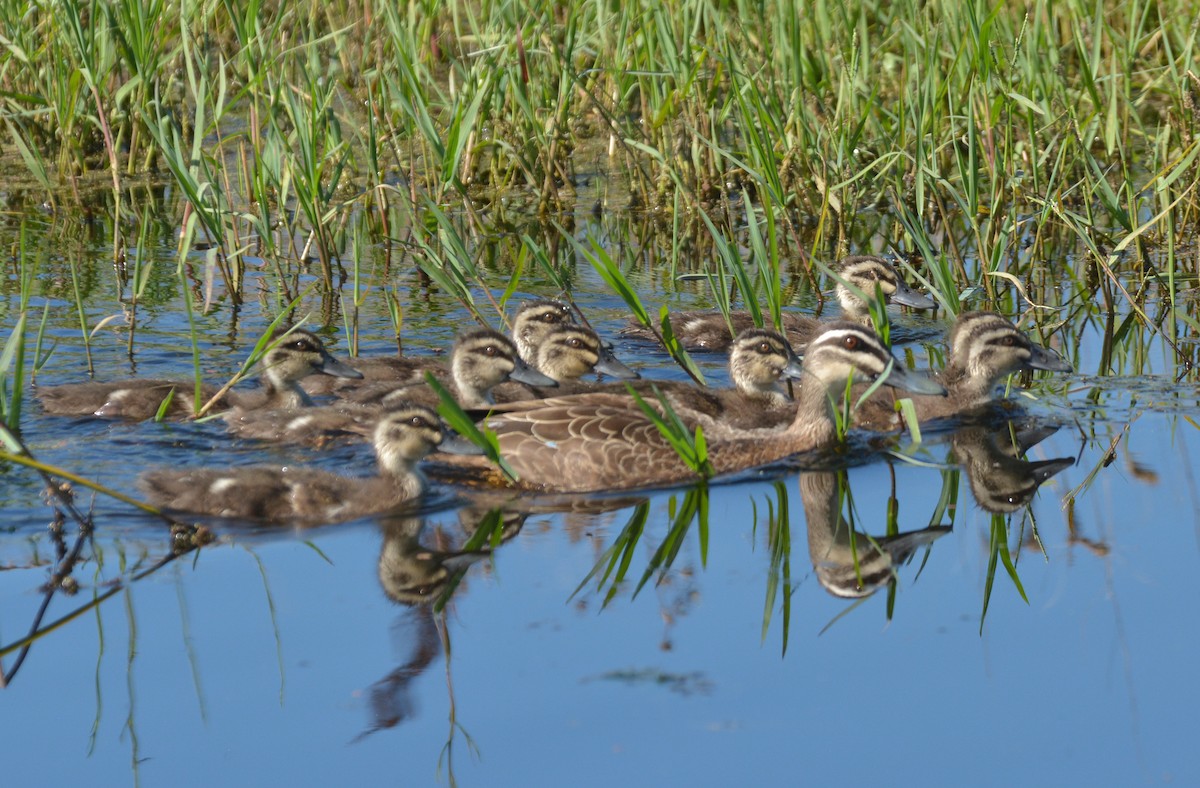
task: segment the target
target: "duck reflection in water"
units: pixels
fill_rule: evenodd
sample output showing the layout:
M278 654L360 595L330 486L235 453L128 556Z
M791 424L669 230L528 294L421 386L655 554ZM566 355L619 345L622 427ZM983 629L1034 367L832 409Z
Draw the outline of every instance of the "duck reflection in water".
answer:
M444 625L443 608L457 588L465 572L476 562L491 555L494 546L513 538L521 529L526 515L489 510L484 512L468 507L459 511L460 527L469 535L462 548L429 547L421 538L443 540L445 535L439 530L427 537L424 519L413 517L386 518L381 522L382 542L378 564L378 578L386 596L406 608L392 625L393 641L408 645L408 655L404 662L372 684L368 691L372 725L354 740L358 741L378 731L393 728L414 717L416 710L410 687L413 681L427 670L440 654L449 652L449 635Z
M966 471L973 497L982 510L995 514L1007 514L1028 505L1042 483L1074 463L1074 458L1060 458L1038 461L1029 461L1022 459L1025 452L1057 431L1057 427L1011 422L998 429L971 425L960 429L951 438L952 458Z
M800 492L805 511L810 555L819 583L833 595L845 598L863 598L894 581L896 568L910 560L918 547L927 546L951 530L950 526L932 525L922 529L879 537L856 531L843 515L844 504L850 497L846 471L801 473ZM994 514L1007 514L1029 505L1041 484L1075 462L1071 457L1029 462L1021 458L1026 450L1055 432L1057 428L1014 424L998 429L969 425L953 435L949 460L960 465L967 475L972 494L980 508Z
M846 471L802 472L799 481L800 493L805 513L810 557L819 583L832 595L845 598L864 598L894 580L896 567L908 561L918 547L930 544L951 530L950 526L931 526L923 529L888 536L874 537L854 529L843 515L843 504L850 498Z

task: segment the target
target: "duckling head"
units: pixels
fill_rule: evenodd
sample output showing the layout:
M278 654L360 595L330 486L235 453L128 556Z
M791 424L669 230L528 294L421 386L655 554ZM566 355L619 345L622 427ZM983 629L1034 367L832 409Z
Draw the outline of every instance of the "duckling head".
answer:
M907 371L892 355L870 328L851 321L836 321L825 326L806 348L803 363L804 372L819 380L824 392L834 394L850 380L872 382L882 379L886 385L919 394L945 395L946 391L940 384L928 377Z
M381 469L394 475L403 475L411 472L417 462L435 450L443 443L444 435L441 420L433 409L410 403L400 403L379 420L373 434L373 442Z
M574 317L570 306L563 302L550 299L537 299L522 304L514 316L512 326L512 334L521 358L532 364L536 364L539 348L552 331L560 326L574 324Z
M451 352L451 373L459 393L462 407L478 408L493 404L491 396L491 389L510 378L531 385L552 387L557 385L554 380L530 368L519 356L514 342L498 332L490 329L476 329L460 336Z
M1040 485L1059 472L1074 464L1074 459L1069 457L1032 461L1023 459L1024 446L1015 445L1007 426L1003 429L995 431L979 426L970 426L959 430L951 439L954 456L967 473L972 494L980 508L991 513L1010 513L1027 505L1033 498Z
M780 394L779 383L781 378L802 379L803 368L799 359L784 336L770 329L751 328L743 331L735 338L730 348L729 367L732 381L739 390L749 394Z
M606 347L596 332L586 326L563 324L550 327L537 349L536 369L559 383L575 381L584 375L595 372L625 379L638 378L638 374L619 361Z
M839 279L836 290L836 296L847 318L860 320L868 317L868 304L846 284L851 285L869 298L873 298L877 285L886 302L898 304L918 309L933 309L937 304L929 297L910 288L890 262L883 258L871 255L857 255L845 257L836 270Z
M949 342L951 363L962 369L971 381L973 390L985 395L1007 376L1015 372L1026 370L1039 370L1069 372L1072 368L1057 352L1034 343L1007 319L995 312L966 312L959 316L950 335Z
M329 352L316 334L302 329L277 329L270 339L270 347L263 357L263 376L278 388L284 388L310 375L323 374L346 378L362 379L362 373L336 360Z

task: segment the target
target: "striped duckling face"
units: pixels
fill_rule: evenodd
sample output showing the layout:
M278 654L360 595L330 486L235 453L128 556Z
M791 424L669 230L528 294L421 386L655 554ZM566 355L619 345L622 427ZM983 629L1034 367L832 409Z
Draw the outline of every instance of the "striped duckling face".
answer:
M751 328L743 331L735 338L730 348L730 359L729 364L732 382L740 390L747 393L773 393L778 391L779 381L784 378L800 380L804 371L800 361L785 338L777 332L767 329Z
M869 298L873 298L877 285L886 302L898 304L918 309L933 309L937 304L929 297L914 290L906 284L893 265L884 258L871 255L845 257L835 270L840 278L836 290L838 300L848 317L865 317L869 308L859 295L847 287L847 283L858 289Z
M1055 351L1036 344L1007 319L995 312L967 312L959 316L949 338L950 362L959 367L983 390L989 390L1011 373L1026 370L1040 370L1060 372L1072 372L1072 366Z
M407 473L419 461L442 445L445 436L440 418L432 409L411 403L399 403L380 419L373 433L373 443L381 470L395 474Z
M495 386L509 379L537 386L556 386L555 381L531 368L518 355L516 345L502 334L490 329L477 329L461 335L455 344L451 354L451 374L461 392L488 392ZM477 407L472 403L467 403L466 407Z
M559 383L572 382L589 373L605 374L620 379L636 379L639 375L617 359L593 330L584 326L570 324L550 325L537 348L536 369Z
M947 392L939 383L925 376L909 372L895 359L870 328L848 321L838 321L825 326L806 348L803 363L805 373L818 379L829 393L834 393L851 378L857 382L873 382L882 378L886 385L919 394L943 395Z
M560 326L574 324L575 320L570 306L564 302L548 299L538 299L522 304L514 316L512 326L512 334L521 358L532 364L536 363L539 348L549 335Z
M318 336L304 329L294 329L289 332L285 329L279 329L271 336L269 349L262 358L263 373L271 382L281 386L293 383L309 375L322 374L346 378L362 378L361 373L336 359L330 354Z

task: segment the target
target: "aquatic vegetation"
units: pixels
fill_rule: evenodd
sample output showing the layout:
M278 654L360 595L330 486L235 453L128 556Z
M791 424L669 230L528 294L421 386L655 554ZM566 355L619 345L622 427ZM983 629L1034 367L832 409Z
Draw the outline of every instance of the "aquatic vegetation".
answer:
M3 516L0 520L0 686L48 688L30 666L53 667L70 701L7 704L11 715L80 707L78 676L95 684L95 719L82 736L138 779L230 729L269 755L293 750L311 676L337 676L338 704L303 734L340 744L406 725L393 761L455 781L474 768L461 743L494 768L497 731L480 706L508 711L547 699L581 705L560 716L617 751L646 728L612 731L585 693L613 692L671 694L702 687L710 719L773 721L819 688L779 672L780 656L838 687L820 724L837 729L836 707L885 726L887 743L907 733L875 709L904 708L903 686L934 684L969 662L946 646L987 649L987 667L1018 692L1045 677L1059 692L1093 654L1121 654L1133 697L1142 642L1126 644L1119 598L1139 623L1175 609L1122 597L1146 519L1161 544L1192 514L1200 323L1196 316L1200 98L1195 12L1186 4L970 3L748 3L266 3L234 0L169 7L156 0L41 5L19 0L0 5L0 133L4 138L0 362ZM262 354L274 320L301 320L340 356L439 358L467 326L509 326L517 302L552 297L652 380L725 385L724 358L688 351L670 316L701 310L764 327L839 316L837 264L852 255L879 255L938 306L931 314L883 304L883 288L856 285L874 329L903 371L937 372L952 358L942 338L955 315L996 311L1075 374L1013 373L1003 397L1031 415L1032 425L920 423L923 407L901 400L905 435L869 436L852 424L863 386L836 391L839 441L819 452L707 482L721 445L720 424L696 428L651 394L637 411L686 471L678 487L616 498L610 490L563 497L433 487L442 513L292 530L235 521L213 530L140 510L133 480L147 467L205 460L233 478L264 459L362 478L365 447L338 446L324 455L233 440L216 423L165 420L133 425L47 417L31 396L85 377L184 380L175 405L210 414L219 401L201 381L240 381ZM442 418L505 469L497 438L430 376ZM1113 631L1072 653L1062 636L1100 598L1112 602ZM1151 751L1184 729L1148 695L1142 721ZM1185 551L1156 551L1151 575L1190 577ZM201 677L217 669L238 696L237 715L208 694ZM202 727L192 732L174 694L191 679ZM534 777L483 772L482 782L570 782L549 770ZM680 762L646 780L718 779ZM1112 688L1112 657L1086 692L1089 709ZM1003 673L1045 643L1039 675ZM549 754L511 759L543 769L572 747L558 739ZM631 319L662 344L631 343L617 331ZM370 746L320 756L379 765ZM378 570L378 592L366 599L353 566ZM444 703L448 735L419 739ZM1155 656L1185 651L1154 626ZM747 642L730 668L711 670L710 660ZM945 710L948 717L994 700L976 695ZM388 666L364 677L345 654ZM745 779L779 781L762 758ZM53 732L73 744L73 721L58 715ZM269 711L251 710L274 672ZM754 696L767 704L747 713L730 698ZM164 587L179 596L178 610L159 611ZM390 654L410 626L414 653ZM216 664L238 631L237 662ZM783 752L774 724L754 730ZM901 637L862 635L882 622ZM168 717L145 696L172 700ZM95 491L88 505L60 496ZM87 767L113 777L100 756ZM554 739L533 725L528 741Z

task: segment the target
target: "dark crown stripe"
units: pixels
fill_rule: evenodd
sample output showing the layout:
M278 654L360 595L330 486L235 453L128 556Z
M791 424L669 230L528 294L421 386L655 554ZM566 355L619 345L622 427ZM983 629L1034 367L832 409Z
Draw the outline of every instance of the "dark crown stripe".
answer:
M897 275L893 267L881 259L875 258L863 258L847 264L837 272L842 278L850 281L858 286L862 287L861 283L854 280L872 281L870 274L884 282L896 283Z

